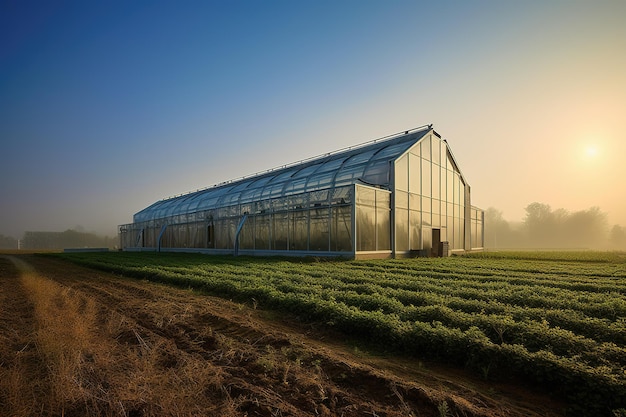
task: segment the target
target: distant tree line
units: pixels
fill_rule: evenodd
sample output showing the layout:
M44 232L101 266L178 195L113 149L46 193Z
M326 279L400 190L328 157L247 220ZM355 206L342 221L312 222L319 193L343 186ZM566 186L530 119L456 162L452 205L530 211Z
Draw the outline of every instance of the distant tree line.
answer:
M626 228L619 225L609 227L606 214L597 207L574 212L563 209L554 210L547 204L534 202L525 208L526 215L521 223L510 223L503 219L502 212L494 208L487 209L485 213L485 248L492 248L577 249L626 250Z
M0 249L17 249L18 241L14 238L9 236L5 236L0 234Z
M117 237L113 238L106 236L100 236L94 233L85 232L69 229L63 232L41 232L33 231L25 232L20 245L21 249L54 249L77 248L113 248L118 245L118 241Z

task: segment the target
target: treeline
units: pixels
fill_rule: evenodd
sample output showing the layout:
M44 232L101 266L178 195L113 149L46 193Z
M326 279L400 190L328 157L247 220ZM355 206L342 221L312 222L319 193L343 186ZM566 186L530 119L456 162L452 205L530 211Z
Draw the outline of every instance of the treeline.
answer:
M29 250L48 249L83 248L104 248L115 249L118 245L118 237L101 236L94 233L69 229L63 232L51 232L29 231L24 233L23 238L19 241L13 237L0 235L0 249L19 249L31 249Z
M5 236L0 234L0 249L17 249L18 245L18 241L14 238L9 236Z
M485 248L499 248L561 249L626 250L626 228L619 225L609 226L606 213L602 212L598 207L572 212L561 208L554 210L547 204L535 202L525 207L526 215L522 222L518 223L509 222L504 219L501 211L491 207L485 211Z
M21 242L21 249L53 249L76 248L114 248L118 243L116 238L110 238L107 236L100 236L94 233L84 232L69 229L63 232L25 232L24 237Z

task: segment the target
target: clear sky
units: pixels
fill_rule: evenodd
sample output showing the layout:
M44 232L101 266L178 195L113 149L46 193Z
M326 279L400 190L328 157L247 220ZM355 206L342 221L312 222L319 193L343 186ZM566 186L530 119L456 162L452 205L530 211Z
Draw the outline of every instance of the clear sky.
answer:
M448 141L473 192L473 203L481 208L496 207L510 221L522 220L527 204L539 202L574 211L597 206L607 213L610 224L626 225L626 1L531 0L527 1L371 1L367 0L315 1L32 1L11 0L0 2L0 233L18 238L27 230L62 231L79 225L87 230L114 236L117 225L131 222L133 214L160 199L430 123Z

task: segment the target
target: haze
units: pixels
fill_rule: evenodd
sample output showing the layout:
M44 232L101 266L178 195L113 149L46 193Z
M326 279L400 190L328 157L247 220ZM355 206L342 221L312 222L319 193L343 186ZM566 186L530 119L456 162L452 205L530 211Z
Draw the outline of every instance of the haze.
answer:
M474 204L485 209L495 207L507 221L521 221L529 204L537 202L574 211L597 207L607 214L609 225L626 225L626 199L624 191L626 140L626 1L429 2L344 1L248 2L2 2L0 12L0 234L20 238L24 231L61 231L80 225L86 230L114 236L117 225L131 222L133 214L162 198L192 190L430 123L446 138L472 188Z

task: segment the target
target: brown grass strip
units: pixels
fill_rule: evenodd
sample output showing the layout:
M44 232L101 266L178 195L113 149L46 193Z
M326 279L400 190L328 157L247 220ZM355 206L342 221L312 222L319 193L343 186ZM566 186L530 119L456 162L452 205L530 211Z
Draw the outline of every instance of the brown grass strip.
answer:
M32 331L28 343L39 364L38 372L28 371L26 364L14 360L12 366L4 367L2 376L3 384L2 409L12 416L151 416L232 415L228 401L221 401L228 395L223 387L223 377L220 370L204 362L201 358L178 351L171 341L161 338L142 328L134 321L96 303L93 299L40 275L20 259L12 259L20 271L19 280L32 307ZM39 386L46 386L47 390L37 389L32 396L25 394Z

